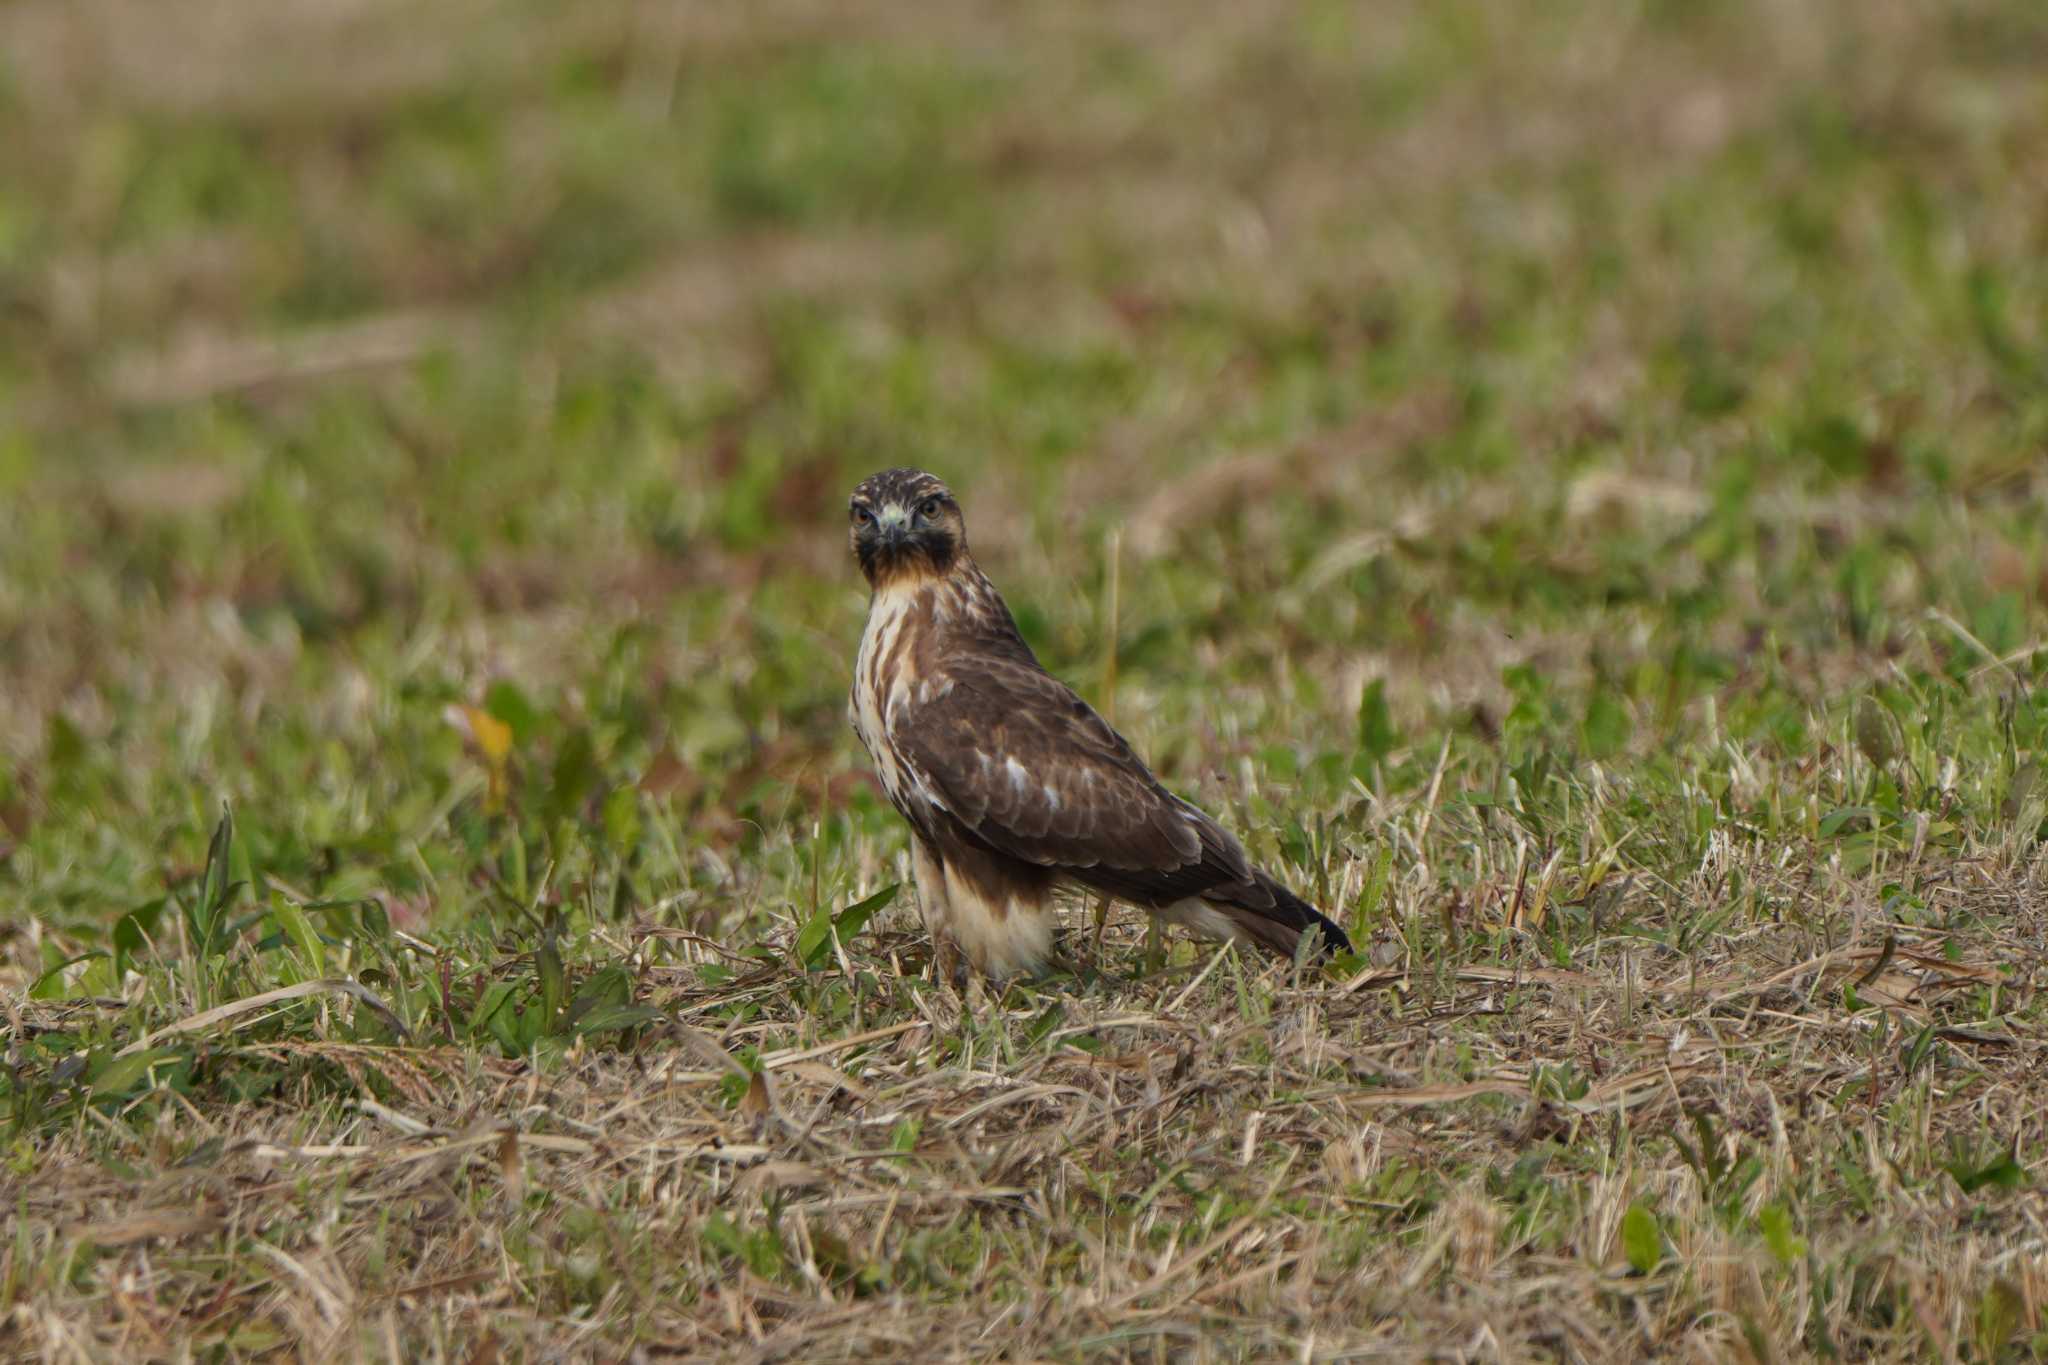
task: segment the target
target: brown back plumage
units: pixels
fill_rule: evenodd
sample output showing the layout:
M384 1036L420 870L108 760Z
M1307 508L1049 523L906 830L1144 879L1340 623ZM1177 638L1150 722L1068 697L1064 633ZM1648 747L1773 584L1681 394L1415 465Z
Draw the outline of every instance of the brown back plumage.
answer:
M1326 946L1350 946L1337 927L1250 864L1239 842L1208 816L1163 787L1119 734L1076 693L1041 668L997 590L968 555L958 506L942 482L917 470L888 470L862 482L850 506L852 545L875 592L855 676L853 719L893 802L942 860L948 849L974 853L977 866L1013 859L1018 874L1053 874L1157 911L1199 898L1245 936L1285 952L1307 927L1321 927Z

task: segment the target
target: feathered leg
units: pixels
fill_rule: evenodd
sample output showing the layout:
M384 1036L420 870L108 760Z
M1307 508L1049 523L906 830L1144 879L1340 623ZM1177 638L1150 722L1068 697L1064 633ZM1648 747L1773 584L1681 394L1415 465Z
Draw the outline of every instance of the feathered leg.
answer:
M934 850L923 839L912 839L912 866L921 916L931 940L933 951L933 974L936 982L958 986L965 974L965 964L952 931L946 878L943 864Z

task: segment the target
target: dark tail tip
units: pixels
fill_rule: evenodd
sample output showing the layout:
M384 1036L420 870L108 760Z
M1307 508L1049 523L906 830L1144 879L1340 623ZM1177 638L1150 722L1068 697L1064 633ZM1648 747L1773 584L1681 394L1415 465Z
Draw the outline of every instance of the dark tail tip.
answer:
M1346 933L1333 921L1319 912L1311 910L1315 917L1316 923L1322 932L1324 956L1332 956L1353 951L1352 945Z
M1270 908L1232 905L1227 912L1244 930L1263 944L1284 955L1291 955L1302 934L1313 928L1320 930L1322 954L1326 957L1352 951L1352 944L1346 933L1332 920L1264 873L1256 873L1256 885L1273 898Z
M1261 873L1258 881L1274 896L1274 918L1288 922L1299 934L1314 926L1321 929L1324 955L1329 956L1352 951L1352 944L1347 935L1336 923L1273 879Z

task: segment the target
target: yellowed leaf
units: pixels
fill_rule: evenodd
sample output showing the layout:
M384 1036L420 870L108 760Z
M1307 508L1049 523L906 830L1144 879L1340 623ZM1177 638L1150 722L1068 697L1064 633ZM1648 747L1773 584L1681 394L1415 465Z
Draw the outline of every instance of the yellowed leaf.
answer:
M502 765L510 755L513 736L510 726L481 708L466 705L464 708L471 732L481 752L488 762L494 765Z
M447 707L446 719L470 742L484 762L488 782L487 809L494 813L503 809L508 789L508 767L514 736L510 726L479 706L465 705Z

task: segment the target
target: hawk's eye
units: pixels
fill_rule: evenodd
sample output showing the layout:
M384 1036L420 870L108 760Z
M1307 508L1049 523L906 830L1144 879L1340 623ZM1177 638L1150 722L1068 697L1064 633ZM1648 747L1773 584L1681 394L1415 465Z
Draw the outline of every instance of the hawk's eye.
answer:
M873 521L873 515L865 506L855 505L851 510L853 519L856 525L865 526Z
M934 496L926 499L919 507L919 515L929 519L937 516L941 507L941 498Z

